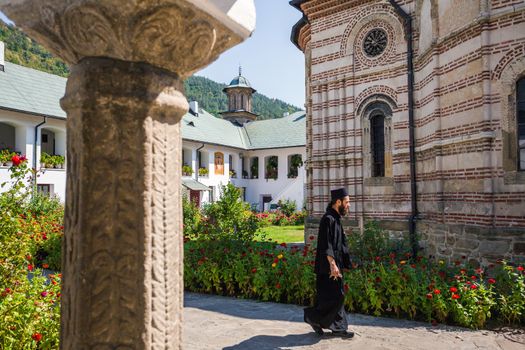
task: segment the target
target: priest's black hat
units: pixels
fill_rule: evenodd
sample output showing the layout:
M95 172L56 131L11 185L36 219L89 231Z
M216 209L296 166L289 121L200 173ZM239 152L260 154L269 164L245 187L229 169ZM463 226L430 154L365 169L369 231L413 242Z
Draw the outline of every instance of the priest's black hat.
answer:
M348 196L348 194L345 188L341 188L337 189L331 190L331 200L334 201L340 199L341 199L346 196Z

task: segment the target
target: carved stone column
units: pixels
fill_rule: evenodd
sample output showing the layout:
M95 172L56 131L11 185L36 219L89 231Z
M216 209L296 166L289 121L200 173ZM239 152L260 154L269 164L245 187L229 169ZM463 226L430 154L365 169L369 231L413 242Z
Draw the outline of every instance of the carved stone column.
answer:
M67 113L67 152L68 156L65 234L63 249L63 282L61 349L181 349L181 331L183 294L181 200L180 194L181 154L180 120L189 107L182 93L183 79L214 59L223 51L245 39L253 29L253 23L241 16L254 19L253 0L214 0L205 2L192 0L5 0L0 7L24 31L72 65L65 96L61 102Z

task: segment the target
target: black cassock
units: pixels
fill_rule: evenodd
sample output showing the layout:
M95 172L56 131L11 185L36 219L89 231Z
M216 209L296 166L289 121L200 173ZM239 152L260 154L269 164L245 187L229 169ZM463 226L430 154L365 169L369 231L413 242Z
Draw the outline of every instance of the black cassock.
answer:
M348 325L344 308L344 298L345 292L343 278L333 279L329 278L330 272L330 268L327 255L332 256L341 272L346 268L350 268L350 258L348 252L347 244L342 225L340 221L341 217L337 211L329 207L323 217L320 224L318 236L316 258L315 262L316 284L317 291L315 303L313 307L306 308L304 311L305 321L333 331L347 331Z

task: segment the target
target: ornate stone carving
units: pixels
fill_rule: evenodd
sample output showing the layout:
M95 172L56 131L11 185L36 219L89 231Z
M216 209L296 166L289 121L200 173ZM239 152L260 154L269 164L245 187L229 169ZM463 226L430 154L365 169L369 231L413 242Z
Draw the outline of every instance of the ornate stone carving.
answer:
M73 0L19 0L9 2L0 8L24 30L70 64L74 64L86 57L108 57L123 60L148 63L177 73L181 77L186 77L218 57L221 52L239 43L241 39L216 19L183 0L146 1L132 2L127 0L97 1Z
M75 310L76 313L64 312L62 318L62 345L64 349L114 348L121 345L129 349L175 349L181 345L180 323L182 294L182 237L176 233L182 231L181 213L180 190L180 155L181 145L179 120L187 108L186 98L173 87L181 88L181 83L176 76L144 64L125 62L99 58L89 58L73 68L62 104L68 115L68 153L70 157L66 203L66 241L65 245L63 310ZM96 94L89 93L95 85L98 89Z

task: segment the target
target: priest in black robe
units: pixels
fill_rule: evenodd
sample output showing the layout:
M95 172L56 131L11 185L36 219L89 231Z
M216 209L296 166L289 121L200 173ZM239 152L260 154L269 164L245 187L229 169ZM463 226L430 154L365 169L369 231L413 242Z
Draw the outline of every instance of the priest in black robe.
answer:
M345 294L342 270L350 268L350 259L346 239L341 222L341 217L348 213L350 200L347 191L343 188L331 190L331 201L320 223L318 235L315 265L316 281L316 297L314 306L304 309L304 321L310 325L319 336L324 334L323 328L332 330L331 335L340 336L346 338L352 338L354 333L347 330L348 326L344 304Z

